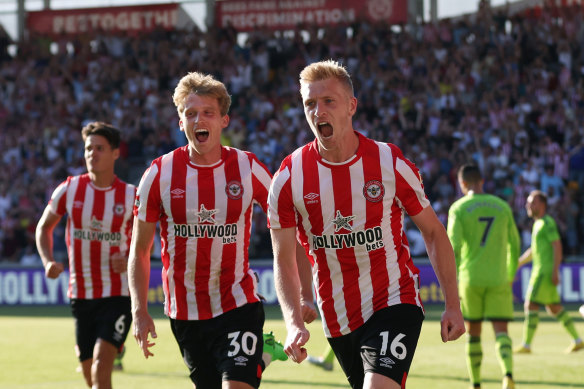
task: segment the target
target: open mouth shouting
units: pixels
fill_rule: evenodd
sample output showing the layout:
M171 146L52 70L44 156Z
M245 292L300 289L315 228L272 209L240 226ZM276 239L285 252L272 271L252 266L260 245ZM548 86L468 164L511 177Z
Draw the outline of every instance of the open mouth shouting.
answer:
M332 136L333 134L333 128L332 126L329 122L323 121L322 122L318 122L316 127L323 138L328 138Z
M197 140L197 141L202 143L206 141L208 139L209 135L209 131L207 129L201 128L203 129L196 129L195 132L195 137Z

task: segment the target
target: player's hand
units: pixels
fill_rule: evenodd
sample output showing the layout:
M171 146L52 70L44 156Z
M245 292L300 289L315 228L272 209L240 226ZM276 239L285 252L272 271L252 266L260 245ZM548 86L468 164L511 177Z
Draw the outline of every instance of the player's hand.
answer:
M291 360L297 363L300 363L307 358L307 350L303 347L311 337L309 332L303 325L302 328L294 328L288 331L287 338L284 346L284 350Z
M552 282L554 285L558 285L560 281L559 271L554 271L552 275Z
M110 258L112 269L115 273L123 273L127 271L127 267L128 259L127 255L121 252L118 252L113 254Z
M147 312L143 313L137 313L133 312L133 324L134 336L146 359L150 356L154 356L154 354L150 351L150 347L152 347L156 344L149 340L149 334L154 340L157 336L154 323L151 317Z
M465 329L464 320L461 313L460 308L448 308L442 313L441 322L441 337L443 342L446 342L455 340L465 333Z
M64 270L64 265L61 263L53 261L50 261L44 266L45 270L45 274L47 278L54 279L56 279Z
M301 308L302 318L305 323L310 323L316 319L317 318L317 314L315 306L313 302L310 302L302 300L301 303Z

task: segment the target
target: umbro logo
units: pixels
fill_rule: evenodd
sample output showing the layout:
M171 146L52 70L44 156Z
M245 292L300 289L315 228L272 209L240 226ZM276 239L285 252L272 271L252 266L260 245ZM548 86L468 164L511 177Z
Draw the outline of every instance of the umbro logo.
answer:
M83 208L83 203L84 205L83 201L74 201L73 203L73 207L76 208Z
M243 356L239 356L235 358L234 357L235 363L235 365L246 366L248 360L249 359Z
M309 204L317 203L320 196L318 195L320 194L314 193L313 192L308 194L307 194L303 197L307 200L306 203Z
M390 368L392 368L395 363L390 357L379 358L380 366Z
M178 198L182 198L184 193L185 193L185 190L178 188L175 189L169 192L173 195L172 196L173 199Z

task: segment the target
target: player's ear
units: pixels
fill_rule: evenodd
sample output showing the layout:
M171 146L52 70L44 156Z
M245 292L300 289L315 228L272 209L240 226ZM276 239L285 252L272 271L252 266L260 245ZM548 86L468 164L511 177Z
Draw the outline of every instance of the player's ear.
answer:
M357 98L355 97L351 97L350 100L350 105L349 110L350 116L352 116L356 113L357 107Z
M230 121L230 117L227 114L222 117L222 129L227 127Z

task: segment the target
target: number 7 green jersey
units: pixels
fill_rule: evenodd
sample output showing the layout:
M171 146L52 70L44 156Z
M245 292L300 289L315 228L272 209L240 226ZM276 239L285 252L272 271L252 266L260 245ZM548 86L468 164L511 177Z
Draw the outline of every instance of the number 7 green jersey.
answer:
M447 232L455 253L459 281L464 282L477 286L493 286L511 282L514 277L520 252L520 240L511 209L505 201L493 195L481 193L474 193L466 195L452 204L449 210Z

